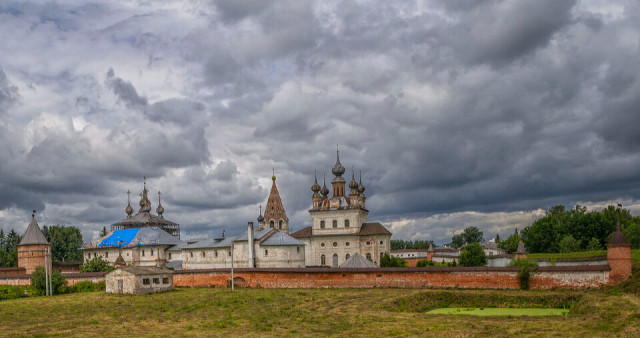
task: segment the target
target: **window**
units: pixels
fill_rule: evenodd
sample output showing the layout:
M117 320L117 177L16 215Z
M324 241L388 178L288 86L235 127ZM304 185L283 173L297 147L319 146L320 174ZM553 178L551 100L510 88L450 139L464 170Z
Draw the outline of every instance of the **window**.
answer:
M105 252L105 258L108 258L108 252L109 251Z
M190 257L193 257L193 252L190 252Z
M337 242L333 242L333 247L337 247L338 243Z
M145 252L143 249L142 251L142 255L144 258L145 254Z
M368 253L367 252L366 257L369 261L372 261L372 257L370 253Z
M168 259L171 260L172 258L172 254L170 253L168 253Z
M153 278L153 283L156 284L160 284L159 278Z
M264 252L264 256L268 256L268 250L265 249Z
M283 223L283 222L281 219L279 222L279 228L281 231Z
M149 285L150 283L150 282L149 278L144 278L143 280L143 284L145 285Z
M94 251L93 257L95 258L96 257L96 253Z
M346 254L345 259L346 260L348 260L350 258L350 254Z
M202 251L201 254L202 257L205 257L205 251Z
M367 240L366 245L370 245L371 244L369 240L368 242Z
M154 252L152 248L150 251L150 256L153 256L154 254Z
M296 247L298 254L300 251L300 247Z
M350 225L350 223L348 219L344 221L344 225L347 229Z
M228 256L231 257L231 251L228 251Z
M324 254L322 255L321 256L321 265L324 265L322 266L326 265L326 258Z
M350 242L346 242L345 244L346 246L350 246Z
M270 223L270 227L273 228L274 228L274 220L271 220Z
M91 258L91 254L89 252L87 255L88 260L89 259Z
M332 266L336 268L338 267L338 256L337 254L333 254L332 259Z
M324 229L325 227L325 221L323 220L321 221L320 222L320 228Z
M325 247L325 243L323 243L325 242L321 243L321 247Z
M218 252L216 251L214 251L214 255L217 259L218 255Z
M333 228L337 228L337 220L333 220L332 222L332 226Z
M163 277L162 282L164 284L169 284L169 279L167 277Z
M383 245L385 243L382 241L380 241L380 245Z

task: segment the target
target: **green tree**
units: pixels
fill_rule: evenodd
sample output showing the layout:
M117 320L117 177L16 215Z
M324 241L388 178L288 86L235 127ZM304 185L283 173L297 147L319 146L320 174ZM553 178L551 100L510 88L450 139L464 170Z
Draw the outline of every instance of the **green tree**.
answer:
M78 228L74 226L55 225L50 227L49 225L47 233L45 236L51 245L54 261L82 261L82 254L79 250L82 245L82 236Z
M44 294L46 289L46 279L45 270L43 266L38 266L32 274L31 281L31 286L35 288ZM53 294L61 293L66 285L66 280L64 276L57 270L53 270L51 278L51 283Z
M416 265L416 267L424 267L435 266L435 264L433 261L425 259L421 260L419 260Z
M624 229L623 232L627 238L633 250L634 249L640 249L640 222L631 225Z
M407 263L404 259L397 257L393 257L387 253L386 252L381 256L380 263L380 267L407 267Z
M480 244L476 242L468 244L462 248L460 256L460 265L467 267L470 266L483 266L487 264L487 258Z
M22 237L18 234L12 229L9 233L5 238L3 244L3 248L0 248L0 250L4 253L0 253L0 267L17 267L17 247L20 242Z
M451 247L455 248L459 248L463 246L465 243L464 236L461 232L461 234L456 234L452 236Z
M559 252L564 253L572 252L576 252L580 250L580 241L576 240L572 235L565 235L562 239L558 244Z
M106 227L103 226L103 229L100 231L99 236L99 237L103 237L107 235L108 232L107 231Z
M477 227L473 226L464 229L463 234L465 244L468 244L476 242L479 243L484 241L483 238L483 232L478 229Z
M586 247L586 250L589 251L595 251L602 250L603 248L600 242L597 238L593 237L589 242Z
M522 239L519 235L514 233L505 240L504 240L497 244L498 248L500 248L505 250L510 253L514 253L517 249L519 242Z
M500 235L498 234L496 234L495 239L495 241L496 245L500 243L501 241Z
M106 272L111 271L115 268L109 262L102 259L102 256L97 256L80 266L81 272ZM382 259L381 262L382 264Z

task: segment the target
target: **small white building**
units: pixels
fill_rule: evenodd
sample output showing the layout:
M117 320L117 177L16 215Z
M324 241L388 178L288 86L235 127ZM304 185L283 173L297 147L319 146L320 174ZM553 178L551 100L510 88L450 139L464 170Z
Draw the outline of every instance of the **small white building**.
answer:
M105 275L106 293L133 294L146 294L173 290L173 273L171 270L154 267L143 267L121 266Z

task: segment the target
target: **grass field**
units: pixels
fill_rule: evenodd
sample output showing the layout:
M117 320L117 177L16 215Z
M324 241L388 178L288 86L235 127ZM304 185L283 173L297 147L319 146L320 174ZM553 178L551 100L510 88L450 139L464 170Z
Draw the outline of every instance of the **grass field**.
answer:
M537 291L381 289L238 289L232 294L229 289L195 288L144 296L110 295L100 292L79 293L43 298L19 299L0 302L0 336L58 335L66 336L115 335L138 335L253 336L257 335L280 336L393 336L397 335L448 336L481 335L502 336L522 335L527 336L571 335L592 336L608 336L612 334L627 336L640 336L640 297L617 291ZM447 304L453 307L571 307L568 316L546 317L476 317L427 314L427 310Z

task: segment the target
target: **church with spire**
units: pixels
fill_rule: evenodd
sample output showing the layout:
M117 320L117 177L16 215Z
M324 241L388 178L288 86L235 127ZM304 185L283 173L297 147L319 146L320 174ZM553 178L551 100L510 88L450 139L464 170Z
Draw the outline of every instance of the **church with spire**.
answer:
M336 162L331 171L334 176L331 182L332 189L332 196L324 179L322 188L319 184L316 173L314 182L311 187L312 193L312 207L309 211L312 225L290 235L305 243L306 266L327 266L338 267L356 253L365 257L379 267L382 254L390 252L390 239L392 234L384 226L377 222L367 222L367 216L369 212L366 208L365 188L362 182L362 173L359 174L359 181L356 181L354 169L348 186L350 190L348 196L346 190L346 181L343 176L346 171L340 160L338 149L336 156Z
M262 209L260 206L260 213L258 219L258 230L260 231L266 228L273 228L283 233L289 234L289 220L287 216L279 193L276 184L276 177L274 171L272 178L272 185L264 213L264 216L262 213Z
M180 239L180 228L179 224L168 220L164 218L164 208L161 203L161 192L158 190L158 205L156 209L157 216L151 213L152 208L151 203L148 197L148 191L146 185L146 177L143 184L143 189L140 195L141 198L139 202L140 207L137 213L133 215L134 210L130 202L130 192L127 190L128 200L127 208L125 208L126 218L111 225L111 229L112 231L124 229L147 227L157 227L170 234Z

